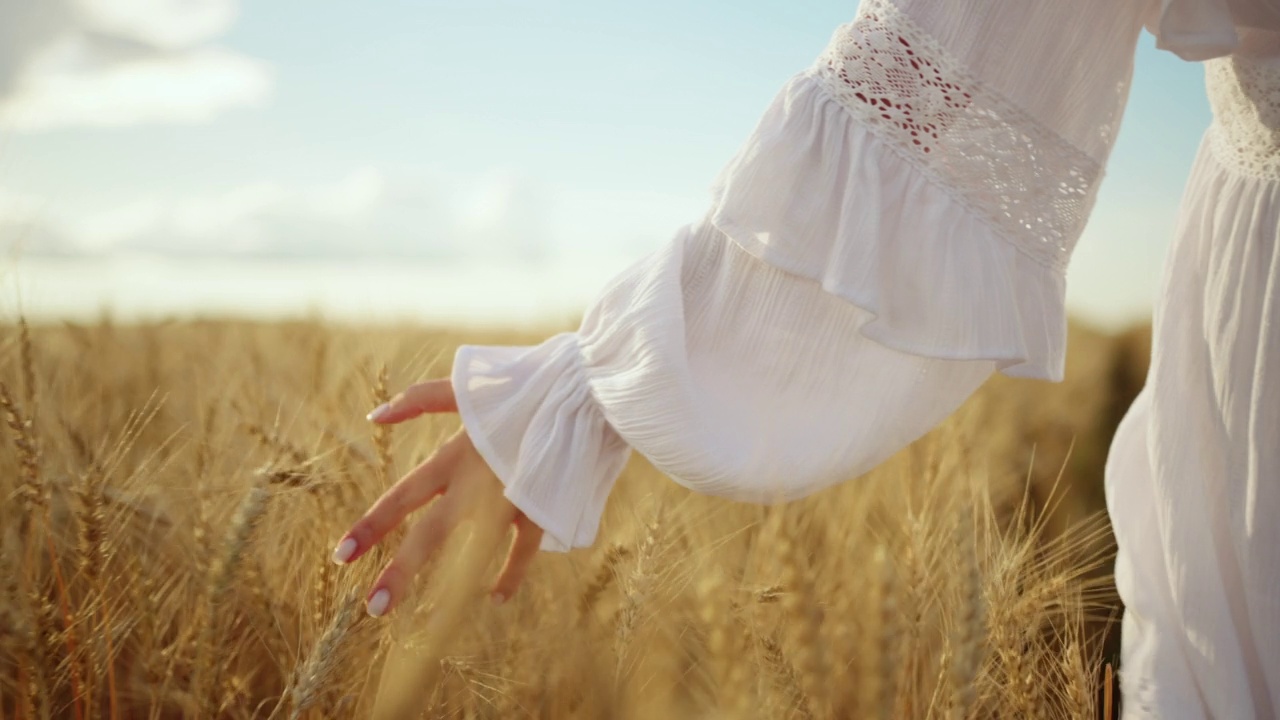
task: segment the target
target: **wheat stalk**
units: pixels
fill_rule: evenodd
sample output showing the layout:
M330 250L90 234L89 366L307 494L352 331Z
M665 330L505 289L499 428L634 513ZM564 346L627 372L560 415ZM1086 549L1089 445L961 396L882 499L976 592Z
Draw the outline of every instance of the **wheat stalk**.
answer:
M782 567L781 585L788 590L782 597L781 605L786 617L786 656L793 667L800 689L798 704L804 717L812 717L818 709L820 697L828 682L826 659L822 651L825 644L822 634L823 616L815 596L812 575L804 571L804 556L792 538L783 535L777 539L775 549Z
M318 704L331 689L330 684L337 679L343 657L340 652L345 641L362 617L360 596L352 594L342 603L332 622L318 640L315 646L298 670L298 679L291 693L293 708L290 717L295 720L301 717L305 711Z
M869 674L872 690L865 694L871 705L861 717L878 717L884 720L894 718L894 711L900 667L900 639L901 617L896 597L897 577L889 560L887 549L882 544L874 550L872 566L872 578L876 580L879 622L871 626L879 628L878 642L873 648L865 648L871 652L871 656L879 658L878 673ZM872 634L867 633L868 640Z
M954 654L948 677L952 691L951 720L968 720L975 713L977 675L982 663L983 642L986 632L986 612L982 590L982 576L971 513L962 512L958 527L955 547L962 551L961 593L953 640Z
M1113 690L1114 684L1112 663L1107 663L1105 667L1104 692L1104 720L1112 720L1113 706Z
M102 655L107 677L107 688L112 715L118 714L112 632L111 611L102 580L107 560L111 553L109 547L110 540L106 527L103 469L91 460L88 470L81 475L74 489L76 501L78 536L78 573L87 586L87 599L83 603L78 614L78 625L94 628L89 637L99 638L105 647ZM86 715L91 718L94 713L94 697L95 669L90 644L85 642L82 669L87 699Z
M588 616L601 596L616 578L618 565L632 553L627 546L615 542L609 547L591 579L583 590L579 597L579 615Z
M210 569L204 605L203 629L197 645L195 696L202 699L204 712L211 714L216 711L212 690L220 685L222 662L213 662L210 657L219 629L220 609L237 570L241 564L245 551L267 508L271 490L259 480L245 494L228 528L221 556L215 559Z
M638 547L635 562L623 585L624 595L622 606L615 618L615 650L618 660L617 677L621 679L628 656L628 650L641 608L646 603L653 588L655 572L653 565L656 561L659 544L659 533L663 529L661 507L653 521L648 524L645 536Z
M379 481L383 487L389 485L392 480L392 458L390 437L391 429L389 425L375 424L373 431L373 440L378 460ZM384 363L379 370L373 390L374 401L378 406L390 402L391 398L388 385L389 381L389 372L387 367Z
M35 368L36 365L34 347L30 334L30 329L24 316L19 318L20 337L20 364L22 376L24 393L23 397L27 407L31 421L34 424L38 409L38 391Z
M21 533L25 535L31 519L45 516L48 505L47 490L40 481L40 455L39 446L33 432L30 418L26 418L18 407L6 385L0 381L0 409L4 410L6 423L11 433L11 438L16 448L19 465L19 475L18 498L24 507L23 522Z

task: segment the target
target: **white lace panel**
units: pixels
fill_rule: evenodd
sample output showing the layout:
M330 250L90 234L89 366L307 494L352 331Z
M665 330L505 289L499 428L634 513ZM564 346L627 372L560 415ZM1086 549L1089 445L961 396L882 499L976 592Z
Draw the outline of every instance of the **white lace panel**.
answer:
M1220 163L1238 173L1269 180L1280 180L1280 57L1261 59L1235 55L1206 62L1206 83L1214 118L1210 131L1210 147Z
M914 165L1020 249L1049 266L1064 268L1084 226L1102 168L1096 161L975 78L932 37L887 0L864 0L854 21L840 28L811 71L838 102Z

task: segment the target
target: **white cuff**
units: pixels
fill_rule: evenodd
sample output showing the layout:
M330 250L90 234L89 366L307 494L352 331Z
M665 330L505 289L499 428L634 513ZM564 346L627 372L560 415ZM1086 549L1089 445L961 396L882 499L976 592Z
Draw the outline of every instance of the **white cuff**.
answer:
M576 333L562 333L534 347L461 346L456 353L452 381L460 416L476 449L505 486L505 496L545 532L541 549L561 552L593 543L608 494L629 457L630 447L611 429L593 398L584 375Z

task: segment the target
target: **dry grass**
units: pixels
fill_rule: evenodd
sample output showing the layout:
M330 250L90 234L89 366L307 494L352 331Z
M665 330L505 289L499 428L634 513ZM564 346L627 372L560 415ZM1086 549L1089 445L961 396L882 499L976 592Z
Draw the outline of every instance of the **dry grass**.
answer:
M1133 386L1138 343L1076 332L1068 382L1058 387L996 379L945 425L868 476L784 507L749 506L692 495L633 458L612 498L596 548L538 558L523 591L499 609L482 600L487 548L503 539L472 537L422 590L417 606L381 622L364 617L359 603L384 554L350 568L331 567L326 558L342 532L394 477L430 452L457 422L439 417L376 433L362 418L387 392L422 377L443 375L459 342L530 342L537 338L401 328L357 330L319 324L175 323L134 327L103 323L5 329L0 354L0 406L5 422L0 468L0 718L365 717L380 708L425 708L429 718L1074 718L1098 716L1106 625L1115 605L1108 578L1110 541L1100 507L1100 470L1107 439ZM413 673L411 696L376 697L408 669Z

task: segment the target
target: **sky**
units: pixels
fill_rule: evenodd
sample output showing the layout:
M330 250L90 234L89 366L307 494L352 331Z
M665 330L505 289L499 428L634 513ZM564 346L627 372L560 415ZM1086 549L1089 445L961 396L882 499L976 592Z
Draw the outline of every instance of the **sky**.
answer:
M94 316L104 305L124 316L225 313L266 315L308 312L380 320L419 318L510 324L573 316L617 272L669 241L678 227L703 215L711 181L742 143L785 79L809 65L838 25L852 18L856 2L769 0L656 0L643 4L572 0L256 0L0 0L0 303L0 313L53 317ZM1201 68L1156 50L1144 34L1127 114L1095 210L1069 273L1069 307L1084 320L1112 328L1144 319L1149 312L1183 184L1209 117Z

